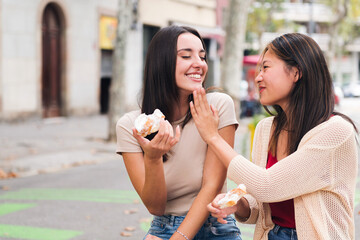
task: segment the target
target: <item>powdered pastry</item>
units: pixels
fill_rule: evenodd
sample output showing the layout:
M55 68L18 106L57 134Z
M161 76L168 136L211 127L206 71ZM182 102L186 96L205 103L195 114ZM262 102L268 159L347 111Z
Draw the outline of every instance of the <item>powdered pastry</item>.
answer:
M234 206L241 198L243 196L248 193L246 191L246 187L244 184L240 184L235 188L226 193L225 197L219 200L218 203L219 204L221 209L228 207Z
M154 109L156 110L152 113L153 114L147 115L144 113L138 116L135 120L135 127L138 133L138 135L140 135L144 137L159 130L160 124L160 120L165 118L164 114L158 109Z

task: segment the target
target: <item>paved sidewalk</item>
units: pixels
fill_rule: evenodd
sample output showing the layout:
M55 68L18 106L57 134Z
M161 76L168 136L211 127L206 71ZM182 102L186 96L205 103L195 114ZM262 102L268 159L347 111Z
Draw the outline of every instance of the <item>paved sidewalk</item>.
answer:
M106 115L94 115L96 116L58 118L46 119L33 119L17 123L0 123L0 168L6 173L12 173L19 177L27 176L56 171L85 164L94 164L106 161L115 160L119 160L120 156L115 153L115 143L111 143L106 141L108 130L108 120ZM247 128L246 120L241 120L240 125L236 133L235 148L238 152L248 156L249 140L249 134Z
M18 123L0 123L0 144L1 148L0 155L0 168L7 173L11 172L20 177L61 170L62 169L85 164L93 164L105 161L120 159L115 153L115 143L110 143L106 141L108 129L108 124L107 117L103 115L96 115L96 116L60 118L29 120Z

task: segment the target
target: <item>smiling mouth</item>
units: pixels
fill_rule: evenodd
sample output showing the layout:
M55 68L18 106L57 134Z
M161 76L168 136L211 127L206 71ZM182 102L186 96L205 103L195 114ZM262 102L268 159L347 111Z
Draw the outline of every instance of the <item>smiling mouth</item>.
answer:
M262 93L265 89L265 87L259 87L259 93Z
M199 74L187 74L186 76L191 78L200 80L201 79L201 75Z

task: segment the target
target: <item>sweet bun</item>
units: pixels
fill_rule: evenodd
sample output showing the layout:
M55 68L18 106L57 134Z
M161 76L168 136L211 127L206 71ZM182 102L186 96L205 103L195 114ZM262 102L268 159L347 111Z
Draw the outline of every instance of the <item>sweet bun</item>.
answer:
M235 188L226 193L225 197L219 200L218 203L220 205L220 209L226 208L229 207L236 205L236 204L241 198L243 196L248 193L246 191L246 187L244 184L240 184Z
M137 134L142 136L145 137L150 134L158 131L160 126L160 120L165 118L164 114L158 109L154 109L156 110L151 114L147 115L144 113L139 115L135 120L134 124L137 131Z

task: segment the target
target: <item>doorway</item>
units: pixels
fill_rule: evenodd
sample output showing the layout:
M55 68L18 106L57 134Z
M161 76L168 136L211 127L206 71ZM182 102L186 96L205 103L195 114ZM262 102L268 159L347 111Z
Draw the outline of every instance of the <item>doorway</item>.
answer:
M61 48L62 30L58 7L54 4L50 3L45 8L42 19L42 91L42 114L44 118L57 117L61 115L62 100L61 95L61 90L62 86L61 79Z

